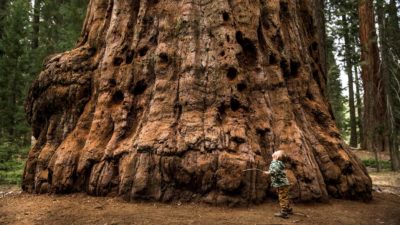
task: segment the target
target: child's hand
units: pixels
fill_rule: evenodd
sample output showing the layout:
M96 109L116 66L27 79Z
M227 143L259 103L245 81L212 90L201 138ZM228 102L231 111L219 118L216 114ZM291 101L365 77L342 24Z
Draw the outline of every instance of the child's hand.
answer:
M268 171L263 171L264 174L269 175L271 173Z

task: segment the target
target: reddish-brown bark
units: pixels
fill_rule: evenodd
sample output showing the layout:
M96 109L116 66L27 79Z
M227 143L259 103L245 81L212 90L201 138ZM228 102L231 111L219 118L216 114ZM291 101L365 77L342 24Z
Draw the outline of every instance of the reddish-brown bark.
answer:
M292 159L287 164L287 174L292 184L290 193L295 200L322 200L329 196L371 199L371 181L364 167L343 142L335 125L324 94L326 76L322 9L320 0L296 1L247 1L243 0L169 1L91 0L81 38L75 49L49 58L44 69L31 88L26 108L37 142L30 152L24 175L23 190L36 193L83 191L96 195L118 195L130 199L152 199L160 201L180 200L209 202L215 204L232 204L260 202L270 195L270 179L258 171L242 171L250 168L267 169L273 152L279 149L285 151Z

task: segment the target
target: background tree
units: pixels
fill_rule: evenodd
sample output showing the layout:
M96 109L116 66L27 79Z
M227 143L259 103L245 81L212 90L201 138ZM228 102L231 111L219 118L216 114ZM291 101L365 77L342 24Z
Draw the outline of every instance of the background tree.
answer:
M328 27L328 36L334 40L334 45L338 46L333 50L339 57L338 59L341 63L345 73L347 74L347 84L348 94L347 92L348 99L343 103L347 103L349 111L348 113L350 120L345 122L348 124L350 136L349 141L351 147L358 147L358 138L360 130L357 126L357 118L358 114L356 114L357 108L355 101L355 93L354 89L355 79L354 81L355 72L353 68L357 67L358 54L355 42L358 40L353 37L358 35L358 28L357 3L356 1L349 1L327 0L327 15L331 18Z
M341 131L341 133L345 135L347 134L346 125L345 110L346 112L345 104L347 100L342 94L343 90L340 78L340 69L336 62L333 51L333 40L328 38L327 61L328 68L327 83L327 91L329 102L332 108L333 113L335 118L336 124Z
M364 88L364 118L363 122L364 126L364 140L366 148L374 151L378 160L378 151L388 150L389 145L387 136L386 113L387 106L386 99L386 94L381 70L378 45L376 35L373 2L372 0L359 0L359 7L360 33L361 55L362 76ZM378 166L378 172L380 169L379 164Z
M396 58L397 53L393 53L396 51L395 47L398 41L392 38L391 33L397 39L399 35L392 32L400 31L398 28L398 22L396 21L397 13L388 13L392 10L392 7L397 7L393 1L389 4L382 0L378 0L376 3L377 19L379 27L379 38L381 62L380 71L382 75L383 85L386 94L385 99L387 108L386 111L386 125L388 134L385 136L388 140L392 166L392 170L399 170L400 166L399 151L397 142L398 136L396 126L397 121L395 113L395 104L396 86L396 76L398 76L398 63L395 58L393 61L393 54ZM391 21L394 15L394 22Z

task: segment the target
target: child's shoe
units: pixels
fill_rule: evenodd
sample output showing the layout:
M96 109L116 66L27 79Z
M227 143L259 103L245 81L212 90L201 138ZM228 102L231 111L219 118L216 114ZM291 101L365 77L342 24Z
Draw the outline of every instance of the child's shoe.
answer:
M288 219L289 218L288 213L287 213L283 211L278 212L280 213L275 213L274 216L276 217L280 217L286 219Z

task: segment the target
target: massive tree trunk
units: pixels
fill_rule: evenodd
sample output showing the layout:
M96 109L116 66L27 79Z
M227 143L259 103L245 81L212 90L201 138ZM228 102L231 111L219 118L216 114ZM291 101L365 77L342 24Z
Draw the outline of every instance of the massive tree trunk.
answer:
M231 204L263 201L271 191L269 177L254 169L267 170L273 151L283 150L292 158L287 164L287 174L292 184L290 193L295 200L322 200L328 196L371 199L371 181L363 165L349 150L340 137L324 94L326 78L322 0L296 1L253 1L213 0L209 1L91 0L89 5L82 35L75 49L49 58L43 70L30 90L26 105L27 115L37 141L30 151L22 184L24 190L38 193L83 191L95 195L119 195L129 200L136 199L204 201L216 204L225 203Z
M361 49L361 60L362 76L364 88L364 101L363 128L364 142L363 146L370 150L381 151L388 149L388 145L386 119L386 103L384 85L382 78L381 66L379 57L379 53L375 28L375 20L372 0L359 0L360 39Z

